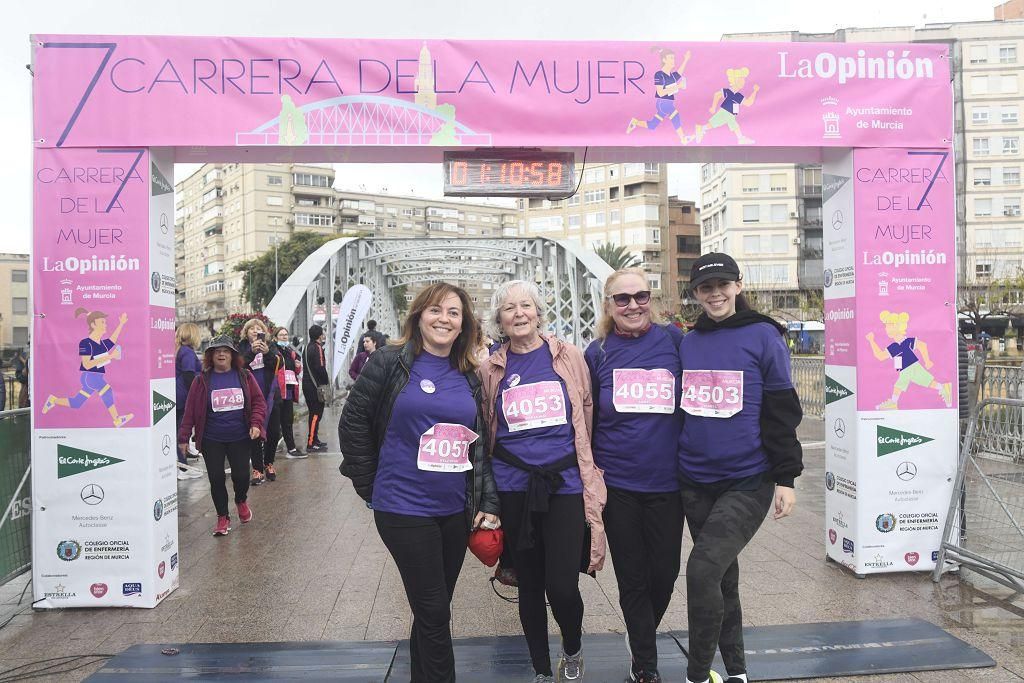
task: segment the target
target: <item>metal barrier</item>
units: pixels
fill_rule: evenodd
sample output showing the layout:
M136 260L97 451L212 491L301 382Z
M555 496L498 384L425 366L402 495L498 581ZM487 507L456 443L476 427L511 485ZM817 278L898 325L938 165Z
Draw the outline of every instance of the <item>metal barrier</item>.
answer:
M1018 592L1024 592L1024 469L1021 465L1024 442L1024 399L987 398L980 401L971 415L960 455L958 470L933 578L937 582L942 572L958 564Z
M791 357L791 371L794 386L799 396L804 415L824 418L825 398L824 388L825 376L823 358L809 358Z
M31 538L30 517L31 513L30 466L31 422L30 408L0 412L0 503L4 512L0 518L0 586L28 569L31 563Z
M981 381L979 387L979 400L985 398L1008 398L1017 399L1024 398L1024 366L995 365L989 364L982 356L976 375L981 375Z

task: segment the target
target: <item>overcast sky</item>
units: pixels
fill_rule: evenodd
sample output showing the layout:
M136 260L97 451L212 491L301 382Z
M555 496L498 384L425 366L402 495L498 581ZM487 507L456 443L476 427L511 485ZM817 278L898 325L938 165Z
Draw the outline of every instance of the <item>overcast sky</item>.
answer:
M0 187L5 188L7 211L0 220L0 252L28 252L31 232L31 77L24 65L28 63L30 33L81 34L282 36L287 37L572 40L718 40L723 33L778 31L828 32L850 26L921 26L928 23L991 20L994 0L767 0L708 0L702 3L661 0L630 2L603 0L524 0L514 3L474 0L389 0L381 2L246 0L147 2L136 0L42 0L7 11L0 29L1 89L9 94L0 100L0 144L5 154L0 169ZM338 167L337 188L377 191L384 185L392 193L440 195L440 168L432 166L409 167ZM693 167L680 166L670 169L669 192L696 199L697 181Z

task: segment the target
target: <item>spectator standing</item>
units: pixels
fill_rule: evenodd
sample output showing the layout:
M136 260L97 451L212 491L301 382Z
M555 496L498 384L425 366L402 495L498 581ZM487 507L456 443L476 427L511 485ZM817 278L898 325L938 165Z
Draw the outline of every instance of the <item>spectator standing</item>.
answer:
M376 351L376 343L373 337L363 337L362 342L363 350L356 355L351 364L348 372L353 381L357 379L363 367L369 359L370 355Z
M299 378L302 373L302 364L300 355L290 343L288 330L280 326L275 333L275 340L284 363L278 373L278 387L281 393L282 399L280 411L280 428L287 450L286 457L290 459L298 459L307 457L305 453L298 450L295 443L293 426L294 416L294 406L299 400Z
M330 379L327 372L325 351L326 335L321 325L313 324L309 330L309 340L304 355L302 389L308 411L308 435L306 449L307 453L327 451L327 444L319 440L318 433L329 391Z

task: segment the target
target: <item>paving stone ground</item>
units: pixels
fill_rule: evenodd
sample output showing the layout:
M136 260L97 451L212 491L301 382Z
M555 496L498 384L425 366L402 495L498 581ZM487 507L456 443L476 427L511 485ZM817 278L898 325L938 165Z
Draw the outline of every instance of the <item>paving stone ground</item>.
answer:
M410 616L397 569L376 533L370 512L336 470L340 461L334 428L338 410L329 410L324 425L331 452L301 460L279 459L279 479L251 492L255 520L220 539L211 535L215 517L205 479L179 482L181 587L155 609L70 609L37 613L25 608L31 601L31 588L19 605L27 575L0 588L0 624L13 614L11 622L0 630L0 672L44 658L74 655L115 654L136 643L191 642L248 642L403 639L408 635ZM752 626L866 619L916 617L928 620L989 654L999 665L993 669L827 679L839 681L1024 681L1024 603L1003 592L977 589L953 573L935 585L925 573L878 575L860 579L823 557L824 477L823 425L811 417L801 427L802 440L808 444L805 475L798 480L798 509L792 517L779 523L769 519L741 557L741 589L745 623ZM456 637L513 635L521 633L515 606L496 596L487 580L492 571L468 556L453 603L453 630ZM618 606L613 560L595 579L580 577L585 606L585 633L625 632ZM686 629L685 579L681 576L662 630ZM78 671L33 680L78 681L100 668L103 662L84 659Z

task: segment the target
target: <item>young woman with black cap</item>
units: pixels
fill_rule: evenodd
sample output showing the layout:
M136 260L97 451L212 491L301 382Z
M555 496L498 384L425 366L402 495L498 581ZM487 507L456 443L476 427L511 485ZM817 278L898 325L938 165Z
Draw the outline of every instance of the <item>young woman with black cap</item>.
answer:
M687 683L721 683L722 677L710 669L716 648L720 649L730 683L747 683L738 585L739 579L738 554L754 535L773 506L776 521L792 513L795 503L794 480L802 471L802 449L795 432L803 414L791 378L785 330L773 320L752 310L743 295L741 274L735 260L723 253L708 253L697 259L692 266L690 286L703 309L691 333L685 336L678 350L682 369L681 406L685 414L678 445L682 507L694 541L686 567L689 633Z
M266 403L262 390L229 337L220 335L214 339L204 353L202 372L192 382L177 436L179 452L185 454L191 434L195 431L195 441L203 455L211 488L211 492L218 518L213 534L217 536L225 535L231 530L225 476L225 458L231 467L235 499L240 520L246 524L254 516L247 502L247 493L250 485L249 461L252 442L266 435Z
M306 447L307 453L323 452L327 450L327 444L319 440L318 431L325 407L325 401L329 389L330 379L327 371L325 351L326 335L323 328L315 324L309 328L309 340L304 354L302 387L303 395L306 401L308 414L308 435Z

